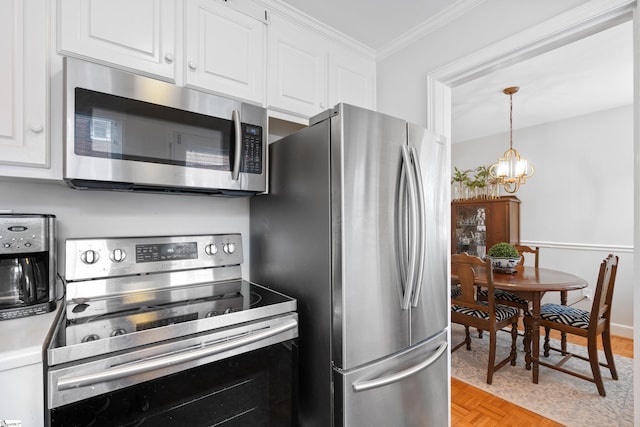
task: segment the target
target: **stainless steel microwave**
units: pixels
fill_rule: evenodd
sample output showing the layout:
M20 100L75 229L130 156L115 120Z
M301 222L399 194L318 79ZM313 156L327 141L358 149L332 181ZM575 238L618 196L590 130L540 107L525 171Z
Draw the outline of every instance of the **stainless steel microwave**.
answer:
M183 192L200 194L251 195L266 191L267 175L267 114L264 108L123 71L73 58L64 58L65 121L64 126L64 179L73 188L157 192Z

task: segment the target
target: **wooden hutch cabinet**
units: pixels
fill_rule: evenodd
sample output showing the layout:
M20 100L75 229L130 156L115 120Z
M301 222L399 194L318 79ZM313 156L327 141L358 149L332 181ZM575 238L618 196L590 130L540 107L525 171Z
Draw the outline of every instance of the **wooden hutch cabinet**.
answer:
M518 245L520 237L520 200L514 196L491 199L469 199L453 201L451 205L452 235L451 249L456 253L467 252L471 255L484 257L488 249L495 244L501 242L507 242Z

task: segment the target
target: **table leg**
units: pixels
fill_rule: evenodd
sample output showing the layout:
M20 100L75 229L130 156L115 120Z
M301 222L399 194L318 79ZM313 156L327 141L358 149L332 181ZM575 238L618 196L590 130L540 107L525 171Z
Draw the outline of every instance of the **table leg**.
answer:
M531 339L532 343L531 348L531 352L527 362L527 370L532 364L533 376L533 383L538 385L539 369L539 358L540 336L540 330L539 321L540 317L541 295L536 293L533 299L533 309L531 313Z
M562 355L566 355L567 353L567 337L566 332L561 332L561 345ZM561 305L567 306L568 293L567 291L561 291L560 298L561 296Z

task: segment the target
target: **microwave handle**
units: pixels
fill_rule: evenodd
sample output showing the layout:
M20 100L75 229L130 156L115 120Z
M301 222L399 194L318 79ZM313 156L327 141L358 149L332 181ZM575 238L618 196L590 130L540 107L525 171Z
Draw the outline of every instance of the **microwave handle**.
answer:
M238 110L233 110L232 114L232 118L235 132L235 144L234 161L232 171L232 180L237 181L239 178L240 167L242 151L241 125L240 114Z

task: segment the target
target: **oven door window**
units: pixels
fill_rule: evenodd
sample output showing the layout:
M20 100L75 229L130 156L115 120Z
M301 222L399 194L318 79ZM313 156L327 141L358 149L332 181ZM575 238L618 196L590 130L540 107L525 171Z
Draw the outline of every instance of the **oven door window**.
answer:
M74 150L77 155L94 157L137 161L227 171L231 171L232 157L233 125L232 121L173 108L79 88L75 88L75 133Z
M290 340L253 351L102 395L51 410L51 426L92 426L96 427L131 426L195 427L206 426L292 426L296 417L297 348L295 340Z

